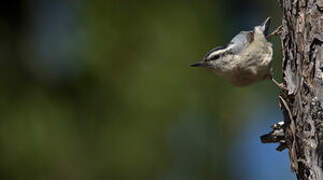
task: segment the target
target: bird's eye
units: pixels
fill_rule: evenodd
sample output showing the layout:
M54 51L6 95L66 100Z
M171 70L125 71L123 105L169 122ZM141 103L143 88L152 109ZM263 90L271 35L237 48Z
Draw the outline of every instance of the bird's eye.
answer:
M214 60L219 58L219 55L214 55L216 56L211 57L211 60Z

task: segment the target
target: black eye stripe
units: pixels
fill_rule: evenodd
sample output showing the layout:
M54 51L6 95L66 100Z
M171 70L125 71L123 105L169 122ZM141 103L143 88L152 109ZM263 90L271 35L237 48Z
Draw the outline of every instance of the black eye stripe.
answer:
M207 62L216 60L221 56L219 55L215 55L209 58L205 58L206 63Z
M224 49L228 46L226 44L225 46L221 46L213 48L206 53L204 57L204 59L207 59L210 55L211 54L216 51L219 50ZM215 60L216 59L220 56L216 55L215 58L216 56ZM214 59L214 57L213 57L209 59Z
M216 55L211 58L210 59L210 60L214 60L219 58L221 56L218 55Z

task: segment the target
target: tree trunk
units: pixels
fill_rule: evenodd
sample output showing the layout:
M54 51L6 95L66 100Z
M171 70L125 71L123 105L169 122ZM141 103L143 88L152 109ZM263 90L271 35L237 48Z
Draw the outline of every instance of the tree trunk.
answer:
M323 98L323 0L280 0L283 15L282 20L282 29L281 38L283 59L282 63L284 84L287 89L286 92L282 92L280 96L280 105L285 117L284 124L280 123L273 126L273 131L269 134L262 136L262 141L266 143L271 142L281 142L277 150L289 149L291 168L296 174L299 180L323 180Z

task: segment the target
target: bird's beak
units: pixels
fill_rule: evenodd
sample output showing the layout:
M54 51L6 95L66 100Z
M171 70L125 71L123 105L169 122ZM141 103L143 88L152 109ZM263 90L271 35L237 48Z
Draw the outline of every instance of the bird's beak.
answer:
M269 28L271 23L271 17L267 17L264 23L261 25L264 35L267 36L269 32Z
M192 67L200 67L205 65L206 64L201 61L190 65Z

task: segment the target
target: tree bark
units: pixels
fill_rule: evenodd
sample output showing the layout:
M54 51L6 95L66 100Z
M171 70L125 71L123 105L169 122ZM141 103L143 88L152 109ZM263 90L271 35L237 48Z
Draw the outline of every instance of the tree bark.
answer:
M262 141L266 143L271 142L279 142L280 145L277 150L289 149L291 168L295 173L299 180L323 180L323 83L323 0L280 0L283 15L282 18L282 29L281 38L283 59L282 64L283 76L284 84L287 90L280 95L280 104L285 118L284 123L277 124L272 127L273 131L266 135L262 136Z

